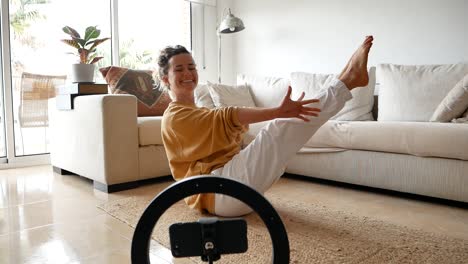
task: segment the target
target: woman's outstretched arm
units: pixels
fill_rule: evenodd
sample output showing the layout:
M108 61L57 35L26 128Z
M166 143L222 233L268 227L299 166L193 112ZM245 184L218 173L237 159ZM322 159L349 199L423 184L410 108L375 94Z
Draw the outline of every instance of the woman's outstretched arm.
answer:
M303 92L297 101L291 99L292 88L289 85L287 93L283 99L282 103L278 107L270 108L238 108L238 119L242 125L246 125L259 122L266 121L278 118L298 118L306 122L310 121L309 116L317 116L321 109L307 106L306 105L319 102L319 100L315 99L303 100L305 95Z

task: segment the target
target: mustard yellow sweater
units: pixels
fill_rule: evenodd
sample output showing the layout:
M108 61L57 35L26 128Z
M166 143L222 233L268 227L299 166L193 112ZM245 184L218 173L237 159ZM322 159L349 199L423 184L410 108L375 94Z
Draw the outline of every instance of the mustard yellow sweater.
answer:
M209 174L214 170L223 166L235 155L240 152L240 144L246 128L239 123L236 107L230 107L210 110L206 108L199 108L192 104L187 104L171 102L169 106L164 113L162 121L162 137L172 174L175 180L180 180L192 176L204 174ZM214 193L209 194L201 194L190 196L185 199L186 203L192 208L202 211L204 209L214 214Z

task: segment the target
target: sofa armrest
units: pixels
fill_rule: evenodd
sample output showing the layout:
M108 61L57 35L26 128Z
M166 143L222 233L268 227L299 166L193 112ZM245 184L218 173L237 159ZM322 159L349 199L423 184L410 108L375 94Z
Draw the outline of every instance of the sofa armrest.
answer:
M54 99L49 100L49 117L51 136L51 161L52 165L88 178L106 185L128 182L138 180L139 171L138 164L138 138L137 115L137 99L131 95L107 95L95 95L79 96L74 99L74 109L69 111L57 110Z

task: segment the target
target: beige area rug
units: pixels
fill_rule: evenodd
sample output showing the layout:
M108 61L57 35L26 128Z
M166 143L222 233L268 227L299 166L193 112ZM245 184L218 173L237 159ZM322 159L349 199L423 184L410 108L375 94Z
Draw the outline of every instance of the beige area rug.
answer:
M281 197L270 191L266 196L279 213L286 227L290 242L291 254L291 263L438 263L468 263L468 240L450 238L384 222L366 217L333 210L323 205L308 204ZM263 223L256 214L251 214L245 217L248 222L248 236L249 250L246 254L224 255L218 263L271 263L271 240ZM97 206L109 214L135 228L140 216L153 197L140 194L141 195L110 202ZM197 221L202 215L195 211L189 209L182 201L171 207L158 222L153 233L153 239L169 248L168 227L172 224L178 222L190 222ZM160 191L168 184L161 184L160 188L152 189L153 193ZM196 262L204 263L197 257L192 259Z

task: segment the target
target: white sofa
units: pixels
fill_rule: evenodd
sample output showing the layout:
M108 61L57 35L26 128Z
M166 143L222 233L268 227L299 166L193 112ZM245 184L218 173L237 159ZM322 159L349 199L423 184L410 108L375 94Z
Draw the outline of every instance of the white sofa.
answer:
M429 122L431 115L453 86L468 73L468 65L399 67L394 65L378 65L376 78L372 69L370 86L353 91L353 100L332 120L328 121L289 162L286 171L288 173L408 193L459 201L468 202L468 124L444 123ZM136 117L136 98L128 95L93 95L76 97L73 111L59 111L50 106L50 128L52 132L51 151L51 163L58 172L70 172L92 179L96 188L110 192L136 186L142 180L171 175L160 135L160 117ZM293 74L290 79L242 75L238 76L238 85L248 87L256 106L265 107L277 105L284 94L288 85L292 82L295 96L304 88L311 94L330 79L330 75L299 75L308 77L314 87L301 87L301 79ZM197 105L214 98L213 89L204 86L197 90ZM252 124L245 140L246 145L266 123ZM374 87L377 79L380 83L378 104L374 100ZM375 122L370 110L378 105L379 118ZM209 102L215 105L220 102Z

